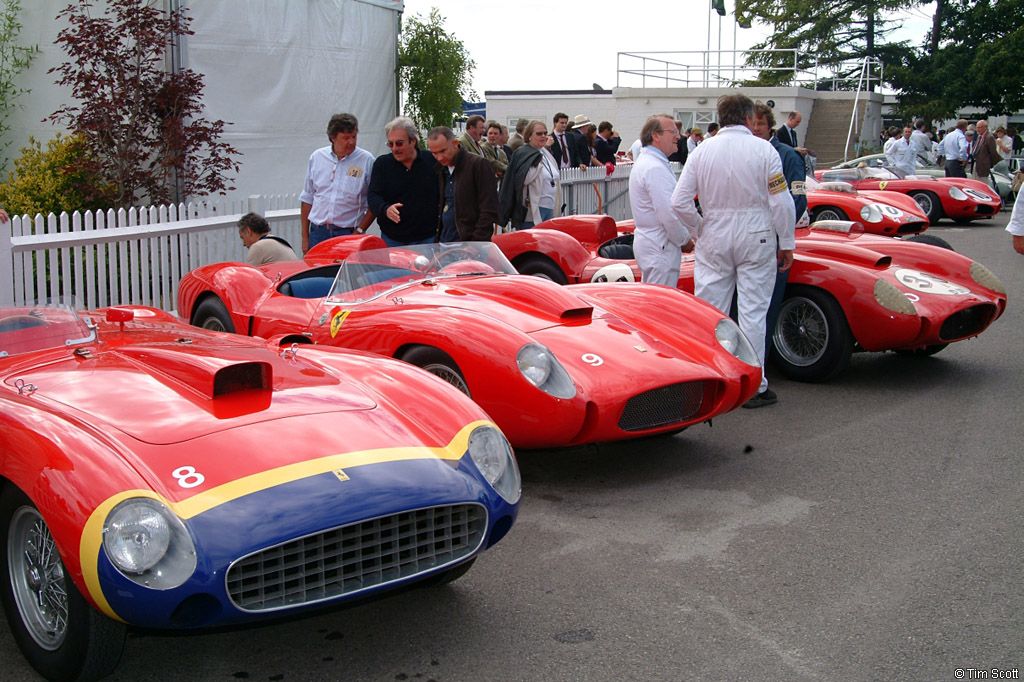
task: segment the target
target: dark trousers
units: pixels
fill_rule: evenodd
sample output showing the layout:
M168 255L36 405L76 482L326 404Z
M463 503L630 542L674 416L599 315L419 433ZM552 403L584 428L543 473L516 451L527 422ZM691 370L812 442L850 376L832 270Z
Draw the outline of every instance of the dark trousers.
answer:
M958 160L947 160L945 164L945 176L950 177L967 178L965 166Z

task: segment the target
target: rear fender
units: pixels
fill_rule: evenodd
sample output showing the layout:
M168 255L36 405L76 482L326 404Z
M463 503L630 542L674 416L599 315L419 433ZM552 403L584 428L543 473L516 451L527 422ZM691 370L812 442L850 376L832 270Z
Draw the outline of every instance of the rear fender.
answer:
M271 293L275 282L260 269L245 265L232 263L206 266L194 270L183 277L178 289L178 313L183 319L190 321L195 309L201 301L212 295L220 299L226 306L239 333L245 333L249 326L249 320L256 312L261 304Z
M570 282L579 281L585 267L595 257L578 240L569 235L559 231L534 228L527 230L522 230L496 235L493 239L506 257L514 264L524 258L537 255L550 259L563 271Z
M375 235L353 234L354 235L341 236L329 239L319 243L311 248L305 255L306 261L318 261L339 262L346 259L356 252L386 248L386 244L381 237Z
M579 242L592 248L596 248L605 242L616 237L618 232L615 222L609 215L579 215L577 216L564 216L546 221L538 225L535 229L546 230L554 230L567 234Z

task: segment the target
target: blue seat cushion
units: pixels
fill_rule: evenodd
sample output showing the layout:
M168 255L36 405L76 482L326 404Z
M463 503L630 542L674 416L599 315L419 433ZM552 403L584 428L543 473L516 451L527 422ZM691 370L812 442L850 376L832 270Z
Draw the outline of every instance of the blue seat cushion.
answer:
M325 297L329 294L332 285L334 281L334 277L308 277L304 278L291 280L283 284L279 289L280 293L291 296L304 299L321 298Z

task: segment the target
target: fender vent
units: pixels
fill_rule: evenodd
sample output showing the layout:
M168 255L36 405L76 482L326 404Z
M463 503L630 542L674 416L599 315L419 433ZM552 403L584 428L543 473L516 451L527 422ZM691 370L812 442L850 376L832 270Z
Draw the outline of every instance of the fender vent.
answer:
M213 388L213 397L247 390L266 389L271 388L271 368L268 363L258 362L247 362L227 366L220 369L215 373Z

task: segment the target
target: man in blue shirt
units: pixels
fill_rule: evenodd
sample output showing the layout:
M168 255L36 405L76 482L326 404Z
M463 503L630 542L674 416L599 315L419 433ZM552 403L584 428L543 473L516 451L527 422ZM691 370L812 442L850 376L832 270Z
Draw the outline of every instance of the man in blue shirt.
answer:
M300 195L300 216L303 254L320 242L336 236L364 232L374 220L374 214L368 210L367 195L374 158L369 152L357 146L358 124L355 116L345 113L332 116L327 127L327 135L331 145L316 150L310 157L303 189Z
M945 177L955 177L966 178L966 168L968 160L968 146L965 134L968 124L967 119L958 119L956 128L945 136L943 149L945 161Z

